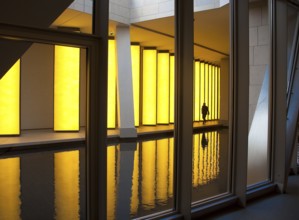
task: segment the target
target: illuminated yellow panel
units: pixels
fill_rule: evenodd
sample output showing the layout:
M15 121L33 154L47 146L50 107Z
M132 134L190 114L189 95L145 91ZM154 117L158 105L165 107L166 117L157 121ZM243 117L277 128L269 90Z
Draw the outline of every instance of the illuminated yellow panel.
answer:
M169 53L167 52L159 52L158 55L158 61L157 82L157 123L162 124L169 124L169 103L170 99L169 94L170 93L169 82L170 78L168 77L170 76L169 71Z
M156 195L157 203L162 205L165 204L168 198L168 171L169 173L168 166L168 156L169 150L168 148L169 144L169 140L167 139L160 139L162 140L157 140L157 169L156 190Z
M200 102L199 104L200 98L200 63L199 61L195 61L194 72L194 101L193 106L194 104L194 121L199 121L199 120L201 109Z
M0 135L20 135L20 63L19 59L3 77L0 81Z
M209 66L209 70L208 79L209 77L208 82L209 85L207 86L209 87L208 91L209 95L207 96L209 96L208 101L209 112L210 114L208 115L208 119L211 120L212 112L212 76L211 78L212 74L212 69L210 63Z
M131 205L131 214L135 215L138 211L139 201L139 195L138 191L139 185L139 143L137 143L137 147L135 152L134 153L134 161L133 170L132 187Z
M170 118L170 123L174 123L174 119L175 101L175 57L176 56L172 55L170 57L170 114L169 112Z
M199 162L199 134L195 134L194 136L193 134L193 187L197 187L198 186L199 170L199 166L198 168Z
M142 183L141 181L142 187L142 205L144 210L150 210L154 208L155 206L155 184L156 162L156 141L148 141L142 143Z
M0 215L0 219L6 220L19 220L21 219L20 215L21 213L20 204L21 206L20 195L20 158L10 158L8 159L1 159L0 162Z
M145 125L156 125L156 116L157 112L156 108L157 104L156 95L157 94L156 89L157 85L156 80L157 76L156 71L157 53L155 49L144 49L143 52L143 91L142 104L143 102L142 109L142 123Z
M113 39L109 39L108 44L108 90L107 111L107 127L110 128L115 128L116 126L116 76L117 72L116 55L115 40Z
M215 69L213 65L211 65L211 119L214 120L215 118L215 85L214 87L215 83L214 70Z
M215 119L218 119L218 83L217 70L217 66L215 66L215 70L214 70L215 72L215 76L214 74L215 80Z
M107 219L115 219L116 205L116 170L115 166L116 160L116 147L114 146L109 146L107 149L107 195L110 195L108 196L107 197Z
M168 171L169 169L168 182L168 197L171 198L173 197L173 187L174 169L174 138L170 138L169 141L169 164Z
M209 84L209 78L208 80L209 74L209 66L206 62L205 65L205 78L204 76L205 80L204 78L205 90L205 102L208 107L209 107L209 86L208 82ZM209 115L207 115L206 119L209 119Z
M139 126L139 116L140 112L139 111L140 105L139 107L140 87L140 45L131 45L132 64L132 68L133 86L134 106L134 120L135 126Z
M220 96L221 96L220 92L221 86L221 80L220 82L221 78L220 79L221 70L219 66L218 69L218 73L217 71L218 81L218 116L220 119L220 114L221 110L220 105L221 107L221 101Z
M80 57L80 49L78 48L62 46L55 46L55 50L54 91L54 131L75 131L79 130L79 97Z
M200 101L201 99L200 105L200 109L201 107L205 101L205 64L201 62L200 65ZM202 115L201 113L200 116L200 120L203 120Z
M57 220L74 219L80 219L79 210L80 212L79 201L79 151L77 150L75 151L63 152L54 154L54 162L55 194L55 212Z

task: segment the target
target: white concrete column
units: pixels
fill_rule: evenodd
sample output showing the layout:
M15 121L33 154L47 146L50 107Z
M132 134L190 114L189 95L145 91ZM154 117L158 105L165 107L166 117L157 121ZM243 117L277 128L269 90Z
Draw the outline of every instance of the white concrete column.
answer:
M132 138L137 137L137 133L134 124L133 88L132 75L131 57L130 42L130 31L129 26L116 26L116 43L117 57L118 77L117 81L118 101L118 121L120 133L120 137L127 138Z

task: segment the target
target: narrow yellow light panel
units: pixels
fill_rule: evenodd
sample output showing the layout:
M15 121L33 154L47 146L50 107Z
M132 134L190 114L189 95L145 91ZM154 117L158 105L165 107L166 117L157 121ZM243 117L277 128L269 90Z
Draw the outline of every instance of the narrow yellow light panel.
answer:
M116 126L116 77L117 73L116 54L115 40L113 39L109 39L108 44L108 90L107 111L107 127L110 128L115 128Z
M212 74L212 69L210 63L209 65L209 73L208 75L209 77L208 81L209 85L209 91L208 89L209 96L208 100L209 112L210 113L207 118L210 120L211 120L213 112L212 111L212 76L211 78Z
M215 99L215 92L214 88L215 90L214 83L215 85L214 71L214 67L215 66L211 65L211 120L214 120L215 118L215 101L214 103Z
M209 89L208 91L209 87L208 82L210 81L208 80L209 74L209 70L208 65L209 64L205 63L205 72L204 76L205 74L204 78L205 92L205 101L206 105L209 105L209 98L208 93L209 95ZM205 118L208 119L208 116Z
M140 108L139 104L140 88L140 45L131 45L132 69L133 84L133 88L134 106L134 120L135 126L139 126L140 124L139 120L140 114L139 110Z
M194 108L194 121L199 121L200 117L201 110L200 101L200 63L199 61L195 61L194 66L195 64L194 73L194 104L193 102Z
M10 219L17 220L21 219L21 205L20 196L21 192L20 177L20 158L9 158L7 159L0 159L0 190L1 194L0 199L0 219Z
M174 123L174 119L175 101L175 57L176 56L172 55L170 57L170 114L169 112L170 118L170 123Z
M169 70L169 53L167 52L159 52L158 54L157 85L157 123L160 124L169 124L169 107L170 97L169 95L170 91L169 87L170 81L169 82L170 77Z
M54 131L79 131L79 97L80 57L80 49L78 48L62 46L55 46L55 58L54 81Z
M55 153L54 158L54 163L55 185L55 215L57 220L74 219L80 219L79 194L80 190L79 189L79 152L77 149L76 151L72 151L57 153Z
M218 69L217 73L218 79L218 117L220 120L221 110L221 97L220 99L221 93L220 94L221 87L221 76L220 78L221 70L219 66Z
M217 121L218 117L218 84L217 69L219 67L215 66L215 71L214 69L215 73L215 76L214 74L215 80L215 118Z
M157 111L157 100L156 96L157 92L157 85L156 81L157 75L157 53L155 49L144 49L143 52L143 81L142 86L143 90L142 105L142 121L143 125L156 125L157 119L156 121Z
M200 104L200 109L201 107L205 101L205 65L202 61L200 64L200 101L201 99ZM200 120L203 120L202 115L200 112Z
M0 81L0 135L20 135L20 63L19 59L3 77Z

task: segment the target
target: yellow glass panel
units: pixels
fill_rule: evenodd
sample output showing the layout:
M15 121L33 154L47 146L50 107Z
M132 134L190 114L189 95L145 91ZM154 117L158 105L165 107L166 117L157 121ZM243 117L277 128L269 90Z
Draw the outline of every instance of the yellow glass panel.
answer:
M210 120L211 120L212 112L212 76L211 78L212 74L212 69L210 63L208 68L209 68L208 72L209 70L208 76L209 80L208 78L208 89L209 87L208 91L209 95L208 93L208 102L209 112L210 114L206 117Z
M79 131L79 89L80 67L80 49L78 48L62 46L55 46L55 51L54 84L54 131Z
M175 57L176 56L172 55L170 57L170 123L174 123L174 118L175 100Z
M55 197L55 212L57 220L74 219L80 219L80 210L79 203L80 205L79 196L79 152L77 149L76 151L72 151L57 153L54 154L54 159Z
M6 220L20 220L21 211L20 204L21 206L20 196L21 192L20 181L20 158L10 158L8 159L1 159L0 162L0 215L0 219Z
M208 79L209 75L209 66L206 62L205 64L205 68L204 81L205 98L205 100L206 106L207 104L209 108L209 89L208 91L209 87L209 83L208 85L209 81ZM206 120L207 119L209 118L207 114Z
M218 115L220 120L220 114L221 110L220 105L221 107L221 102L220 95L221 97L220 91L221 87L221 83L220 79L221 81L220 73L221 75L221 70L219 66L218 69L218 74L217 72L218 78Z
M200 109L201 107L205 101L205 64L201 62L200 65L200 101L201 99L200 105ZM200 116L200 120L203 120L202 115L201 113Z
M107 195L109 195L109 197L107 197L107 219L115 219L116 213L116 167L115 162L116 164L116 147L114 146L109 146L107 149Z
M142 179L141 183L142 187L141 191L142 195L142 201L143 209L146 210L150 210L154 208L155 206L155 184L156 178L155 180L156 168L156 141L148 141L142 143Z
M138 191L139 187L139 143L137 143L137 147L135 152L134 153L134 161L133 170L132 187L131 205L131 214L135 215L138 211L139 201L139 195Z
M116 126L116 80L117 70L116 55L116 51L115 40L113 39L109 39L108 44L108 90L107 111L107 127L110 128L115 128Z
M214 69L215 69L213 65L211 65L211 119L214 120L215 118L215 89L214 85L215 85Z
M169 165L168 169L169 173L168 178L168 197L171 198L173 197L173 186L174 170L174 138L170 138L169 141Z
M215 119L218 119L218 83L217 68L219 67L215 66L215 71L214 69L215 73L215 76L214 74L215 80Z
M167 52L159 52L158 55L158 61L157 82L157 123L162 124L169 124L169 104L170 98L169 96L170 90L169 86L170 84L169 61L169 53Z
M139 107L140 91L140 45L131 45L132 69L133 84L133 88L134 106L134 120L135 126L139 126L140 124L139 120L140 114L139 110L140 106Z
M143 52L143 82L142 86L143 90L142 105L142 121L143 125L156 125L157 105L157 100L156 96L157 92L157 84L156 80L157 76L157 68L156 70L157 63L157 53L155 49L144 49Z
M4 76L0 80L0 135L20 135L20 60L18 60Z
M195 134L194 136L193 134L193 165L193 187L197 187L198 186L199 170L199 134Z
M194 106L194 121L199 121L200 114L201 110L200 101L200 63L199 61L195 61L194 72Z
M162 140L157 140L157 170L156 191L156 195L157 203L162 205L166 203L168 198L168 171L169 173L168 166L168 162L169 156L168 158L169 150L169 139L160 139Z

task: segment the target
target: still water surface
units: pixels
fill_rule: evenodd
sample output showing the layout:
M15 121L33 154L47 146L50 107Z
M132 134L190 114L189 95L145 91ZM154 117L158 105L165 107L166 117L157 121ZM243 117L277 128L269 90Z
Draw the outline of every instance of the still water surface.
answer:
M61 151L47 151L8 156L3 155L0 159L0 220L37 219L55 219L59 220L74 219L86 219L86 192L85 147ZM161 139L141 141L132 143L124 143L108 146L107 151L107 211L108 219L129 219L144 216L161 211L174 209L174 137L170 137ZM199 201L228 191L228 143L227 130L220 130L194 134L192 189L192 201Z

